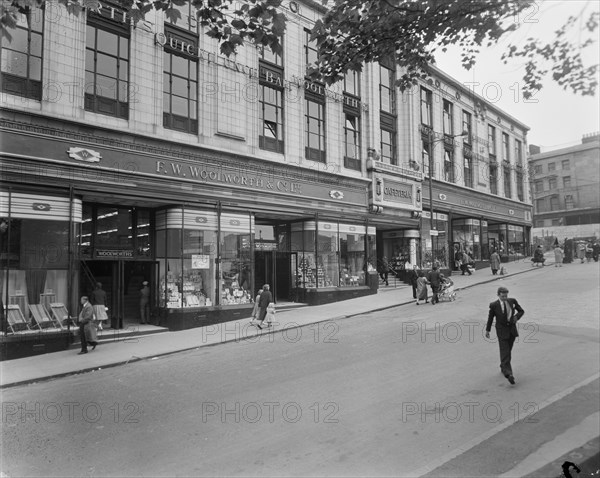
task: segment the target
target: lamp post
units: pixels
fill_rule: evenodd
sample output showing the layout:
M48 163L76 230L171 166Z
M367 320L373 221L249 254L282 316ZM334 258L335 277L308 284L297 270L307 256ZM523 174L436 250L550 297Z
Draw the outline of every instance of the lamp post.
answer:
M428 128L427 131L429 147L428 164L429 168L428 177L429 201L430 217L430 225L431 251L431 263L433 268L434 262L434 256L433 235L437 236L437 230L434 226L433 197L433 190L432 183L433 179L432 175L433 169L433 164L434 148L437 143L452 139L459 137L470 136L469 132L465 130L461 133L456 135L449 135L445 134L441 135L439 133L435 133L432 128ZM439 137L435 138L433 137L437 134ZM435 229L436 233L432 234Z

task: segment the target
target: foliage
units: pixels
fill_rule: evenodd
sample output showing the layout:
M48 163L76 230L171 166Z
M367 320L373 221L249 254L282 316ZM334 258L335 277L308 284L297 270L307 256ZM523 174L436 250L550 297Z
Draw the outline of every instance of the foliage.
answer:
M479 1L459 0L322 0L330 10L314 27L311 39L316 42L319 60L311 71L312 78L331 84L342 79L348 70L360 70L364 63L394 59L403 73L396 83L403 90L408 89L420 78L428 78L436 51L445 51L449 45L458 45L461 49L461 64L468 70L473 66L482 47L489 47L519 26L516 19L534 5L534 0L483 0ZM510 45L502 60L520 57L526 58L523 93L526 98L542 87L542 79L552 70L552 80L576 93L594 94L597 84L598 65L585 67L578 51L592 44L591 38L581 43L579 38L572 41L567 40L567 33L579 25L580 16L574 16L557 33L556 40L549 44L542 44L532 38L523 46ZM598 13L594 12L583 24L585 31L592 35L598 28Z
M279 9L282 0L191 0L192 4L196 10L196 17L200 26L204 27L207 35L219 41L221 53L228 56L235 52L238 47L246 42L271 48L275 52L281 52L280 39L284 33L286 21L285 16ZM136 23L152 10L164 11L167 18L172 22L182 17L176 6L186 5L190 0L112 0L129 13L129 17ZM2 9L0 13L0 23L2 34L10 38L10 29L16 26L18 13L27 13L31 8L44 6L47 0L2 0ZM96 10L99 4L99 0L55 0L67 7L69 13L76 15L87 9Z

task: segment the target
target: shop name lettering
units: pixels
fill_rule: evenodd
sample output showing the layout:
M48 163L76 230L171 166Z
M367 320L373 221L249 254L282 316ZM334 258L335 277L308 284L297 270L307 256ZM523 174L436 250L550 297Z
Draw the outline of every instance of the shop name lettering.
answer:
M384 190L384 195L396 197L401 198L411 199L412 201L412 192L408 190L406 190L398 189L390 187L385 187Z
M470 207L479 209L492 210L497 210L496 206L479 202L472 201L462 199L464 200L461 200L462 205Z
M302 192L302 184L284 180L271 180L255 177L249 177L238 173L207 170L197 166L189 165L185 167L178 163L170 162L156 161L156 173L207 182L231 184L243 187L292 193L300 195Z

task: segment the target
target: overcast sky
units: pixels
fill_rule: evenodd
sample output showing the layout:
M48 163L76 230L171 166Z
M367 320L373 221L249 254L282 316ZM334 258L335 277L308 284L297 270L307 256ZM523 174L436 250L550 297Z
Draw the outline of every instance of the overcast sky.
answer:
M523 64L515 60L505 66L500 59L508 44L523 42L530 36L543 39L547 42L553 39L553 32L559 28L569 16L577 13L584 5L588 5L586 16L594 9L600 8L598 0L583 1L573 0L538 0L536 5L525 11L519 23L520 28L496 46L485 50L472 70L468 72L461 67L459 49L437 56L437 66L462 83L477 82L481 84L472 86L475 92L485 97L514 117L529 126L528 143L539 145L545 151L580 143L583 134L598 132L600 128L599 96L578 96L563 90L550 79L545 79L543 88L532 100L524 101L522 96L516 94L523 75ZM588 65L598 62L599 54L598 43L586 55ZM598 31L595 39L598 42Z

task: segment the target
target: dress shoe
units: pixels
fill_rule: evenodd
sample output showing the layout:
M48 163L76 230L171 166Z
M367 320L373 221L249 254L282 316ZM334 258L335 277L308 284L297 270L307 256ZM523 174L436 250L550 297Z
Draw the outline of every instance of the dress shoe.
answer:
M88 353L87 349L86 351L81 351L77 354L79 355L83 354L87 354Z
M99 343L94 343L92 347L92 350L96 350L95 349L98 344Z
M509 382L513 385L515 384L515 379L513 375L508 375L507 378Z

